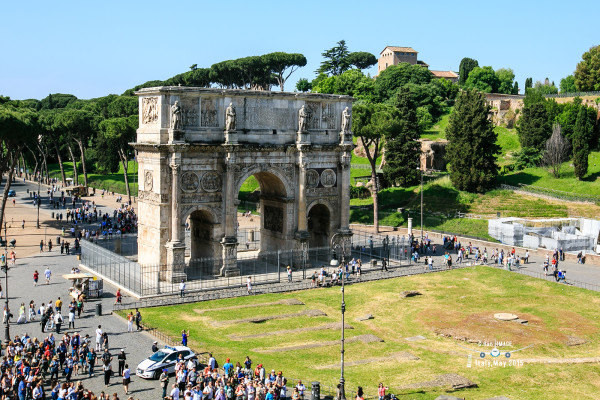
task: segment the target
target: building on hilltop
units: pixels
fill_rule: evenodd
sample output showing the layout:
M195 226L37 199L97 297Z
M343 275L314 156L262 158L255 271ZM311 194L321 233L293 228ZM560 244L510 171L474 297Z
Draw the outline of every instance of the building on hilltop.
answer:
M417 56L418 52L410 47L387 46L381 51L378 63L378 74L385 70L388 66L395 65L404 62L414 65L418 63Z
M446 79L454 83L458 83L459 77L459 75L453 71L443 71L431 70L431 72L434 78L441 78Z
M410 47L387 46L381 51L378 63L378 75L390 66L402 63L408 63L412 65L419 65L428 69L429 69L429 65L423 61L417 59L418 51L417 51ZM431 71L434 78L444 78L456 83L458 82L458 74L452 71Z

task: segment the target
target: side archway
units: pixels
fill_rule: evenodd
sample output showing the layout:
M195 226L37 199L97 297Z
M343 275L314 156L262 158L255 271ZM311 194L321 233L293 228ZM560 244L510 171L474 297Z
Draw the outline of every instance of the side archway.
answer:
M309 240L309 244L310 248L328 247L332 232L332 217L333 213L330 204L323 200L317 200L309 204L307 216L308 221L307 222L308 231L310 235Z

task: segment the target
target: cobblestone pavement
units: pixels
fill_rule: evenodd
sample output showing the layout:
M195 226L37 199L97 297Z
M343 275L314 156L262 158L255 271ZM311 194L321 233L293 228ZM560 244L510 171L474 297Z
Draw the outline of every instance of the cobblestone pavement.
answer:
M22 302L27 305L30 300L34 300L38 308L41 303L54 302L60 296L63 301L64 328L69 325L66 322L69 298L68 291L71 282L63 278L63 274L70 273L72 267L78 264L75 256L60 255L60 249L16 261L17 265L9 270L9 305L15 317L10 326L11 337L27 332L31 337L44 338L48 333L41 334L40 322L20 324L15 323L19 307ZM115 358L121 348L125 349L129 366L134 371L137 364L150 355L153 338L145 332L128 333L126 321L115 315L110 315L114 299L114 288L105 286L105 296L102 300L92 299L86 303L82 317L75 321L76 328L67 331L72 332L77 331L83 336L88 333L95 340L95 330L98 324L109 334L110 353L114 355L113 370L117 371L118 364ZM85 375L77 376L73 379L82 380L85 387L97 394L103 390L112 393L117 392L121 398L123 393L121 379L115 376L111 380L111 385L105 389L100 369L97 364L95 377L89 378ZM132 383L130 387L134 397L141 399L160 398L161 392L157 381L147 381L132 375ZM44 283L33 286L33 272L37 269L40 274L40 282L44 282L43 273L47 265L53 273L49 286ZM95 307L99 301L103 307L103 315L99 317L95 315ZM0 273L3 288L5 287L4 274Z

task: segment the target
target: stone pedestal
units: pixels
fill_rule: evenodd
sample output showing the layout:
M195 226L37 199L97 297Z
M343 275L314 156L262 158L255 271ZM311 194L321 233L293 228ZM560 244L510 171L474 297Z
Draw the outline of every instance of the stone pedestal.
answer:
M353 143L353 136L351 132L340 131L339 136L340 134L340 145L352 145Z
M225 137L225 144L238 144L238 132L234 130L226 130L224 131Z
M184 143L184 137L185 133L183 130L170 128L172 129L169 129L169 142L172 143Z
M185 272L185 243L181 242L168 242L166 246L167 252L167 263L171 267L167 269L165 278L167 282L176 283L182 280L187 280L187 275Z
M299 144L309 144L311 143L310 136L309 132L305 131L298 131L297 134L296 143Z
M220 271L220 275L225 277L238 276L240 275L240 271L237 265L237 247L238 243L236 237L224 237L221 242L222 248L222 254L223 264Z

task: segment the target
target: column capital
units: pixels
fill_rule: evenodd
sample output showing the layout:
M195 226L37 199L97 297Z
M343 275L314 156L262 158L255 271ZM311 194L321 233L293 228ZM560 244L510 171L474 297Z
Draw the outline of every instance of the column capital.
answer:
M174 174L180 173L179 172L181 168L181 165L172 163L168 165L169 166Z

